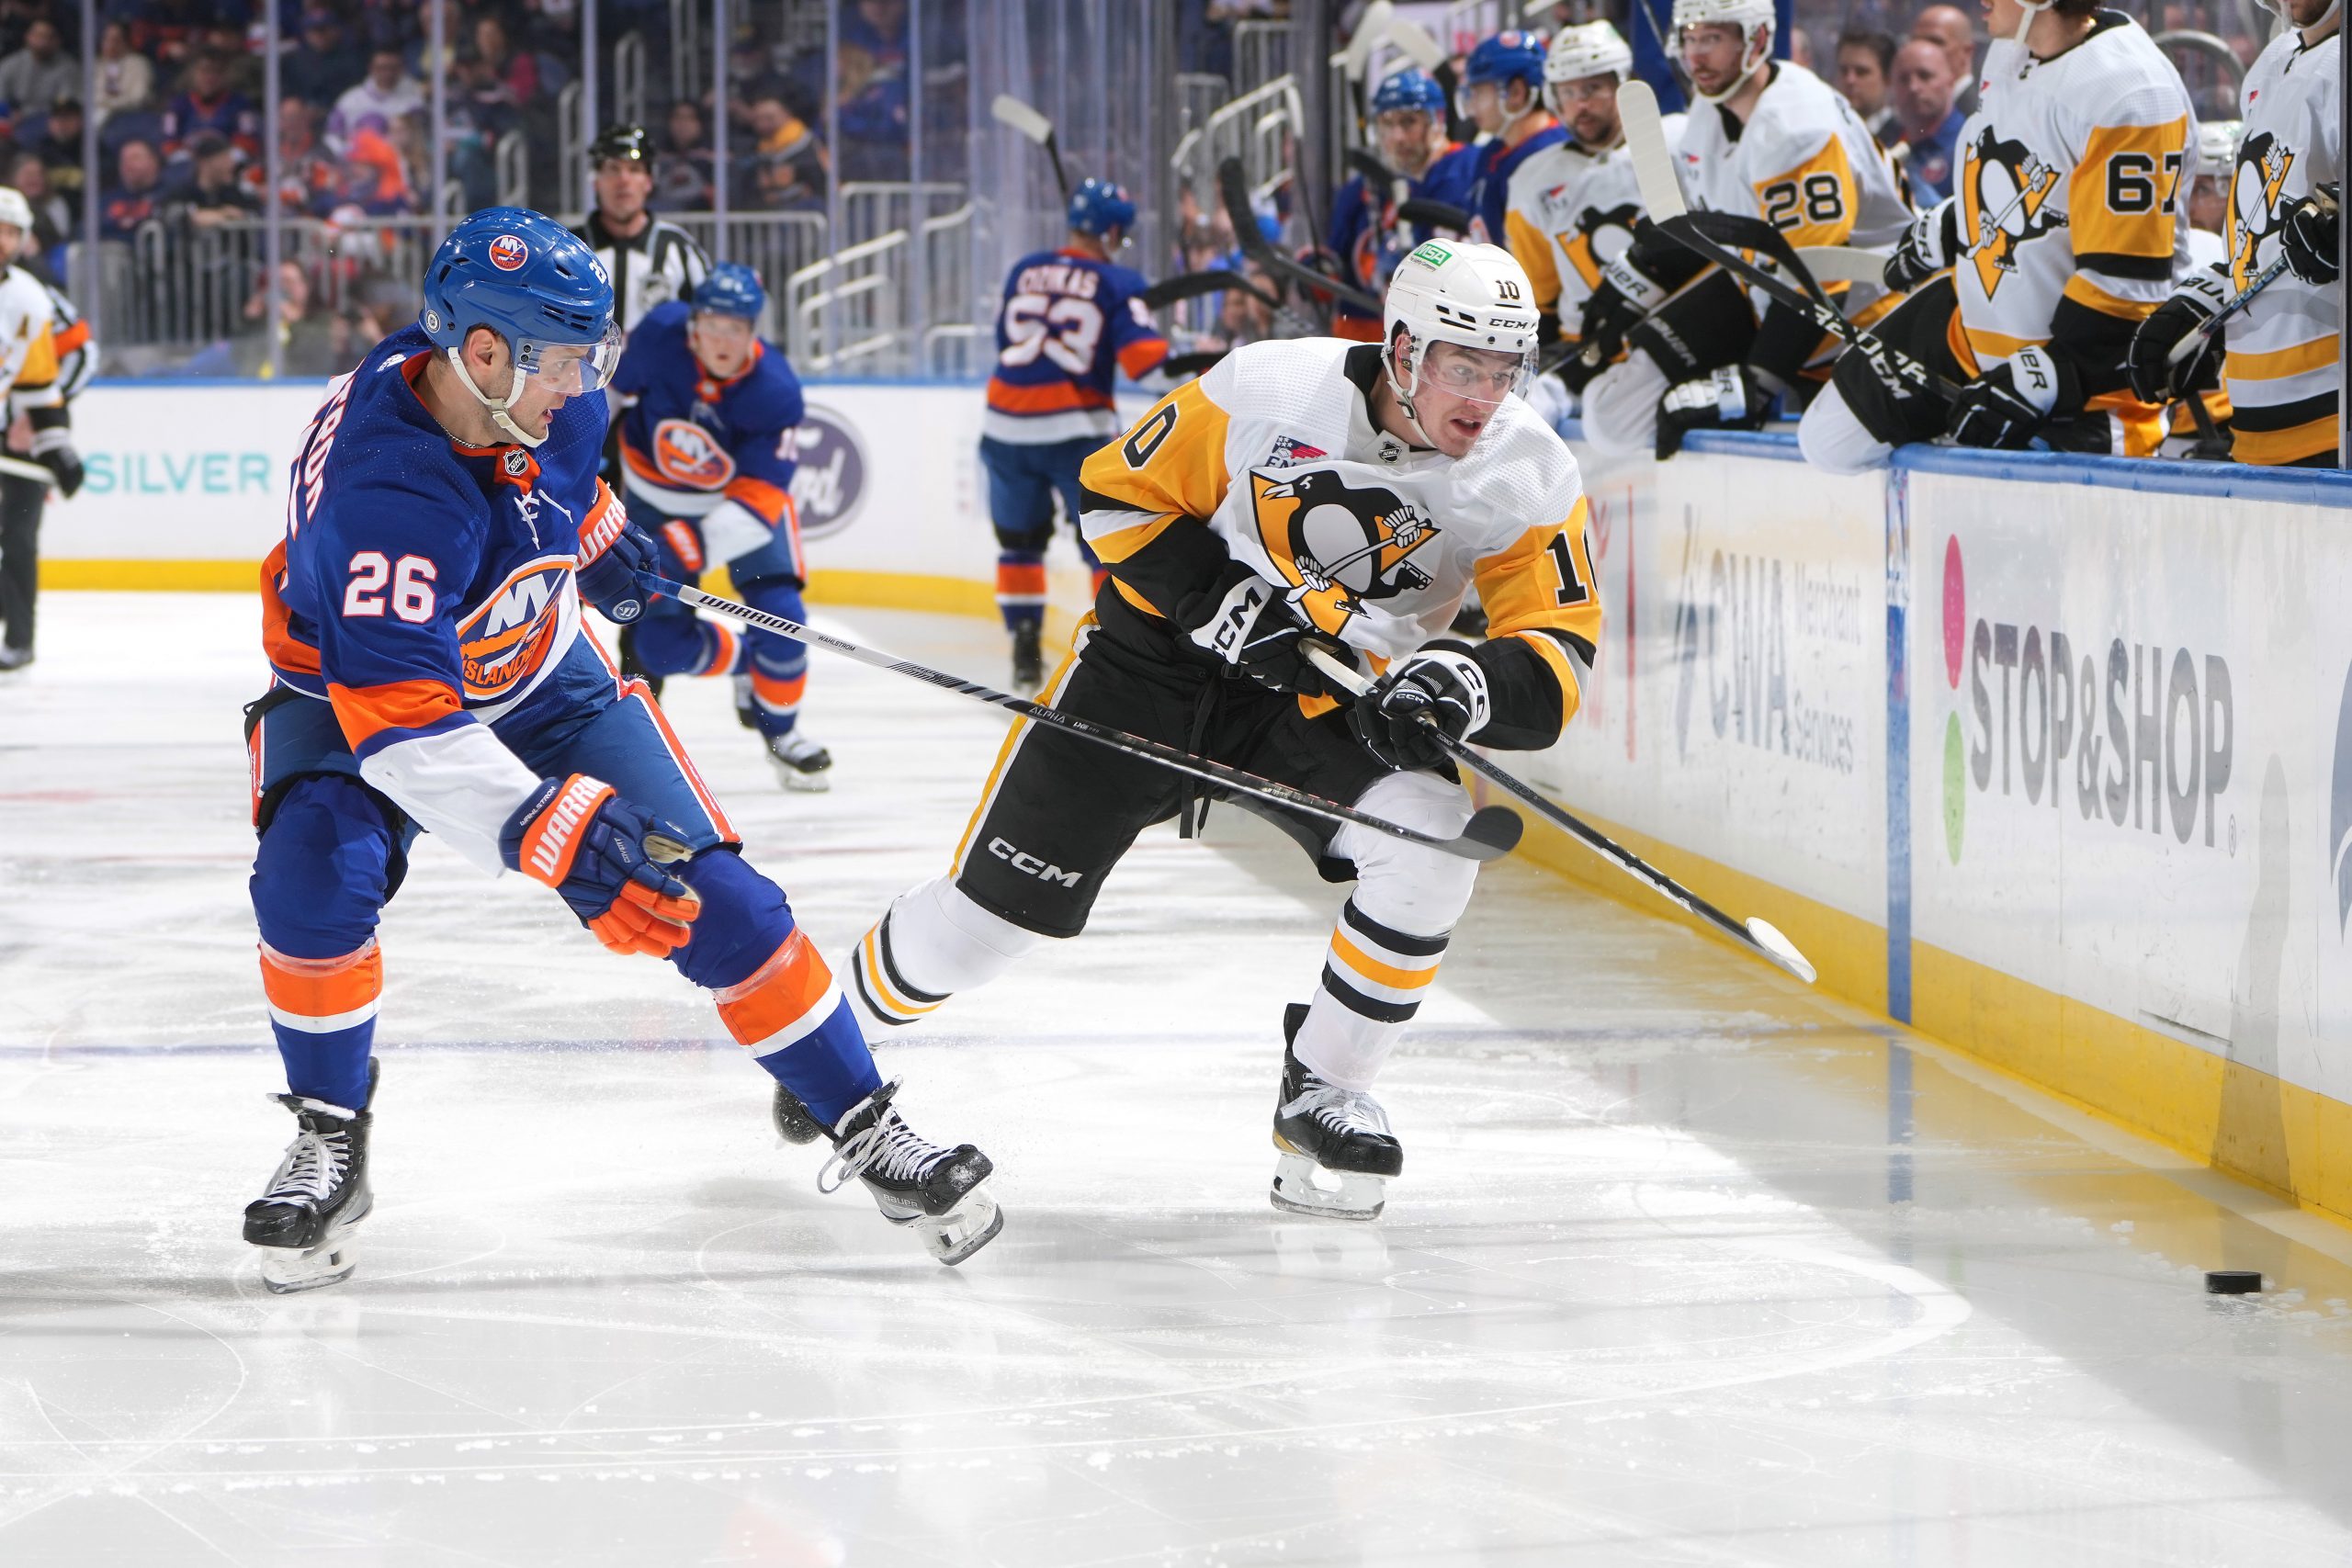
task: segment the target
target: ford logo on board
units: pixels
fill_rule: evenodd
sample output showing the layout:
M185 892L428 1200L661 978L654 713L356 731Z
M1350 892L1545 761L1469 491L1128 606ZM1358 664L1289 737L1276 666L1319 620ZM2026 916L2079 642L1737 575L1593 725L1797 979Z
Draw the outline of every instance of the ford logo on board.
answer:
M790 488L804 539L826 538L848 526L862 507L869 473L866 453L854 424L838 411L810 403L795 434L797 466Z

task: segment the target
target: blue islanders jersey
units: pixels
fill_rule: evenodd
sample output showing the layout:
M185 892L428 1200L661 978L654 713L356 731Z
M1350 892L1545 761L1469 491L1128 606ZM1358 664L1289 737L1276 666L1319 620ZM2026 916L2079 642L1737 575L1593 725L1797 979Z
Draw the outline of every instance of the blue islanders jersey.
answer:
M554 413L547 440L535 451L514 444L476 448L455 442L422 404L414 387L435 351L413 325L380 343L356 370L334 381L291 465L286 536L263 566L264 644L277 681L330 705L365 780L476 863L498 870L497 836L506 818L541 782L488 727L564 698L551 677L581 636L581 611L572 575L583 535L618 527L619 510L596 477L605 421L602 396L573 397Z
M1344 183L1334 200L1328 248L1339 259L1343 277L1382 299L1397 260L1405 249L1388 190L1376 188L1361 174ZM1472 161L1459 156L1468 150L1460 143L1449 143L1418 179L1408 182L1407 198L1427 198L1466 207L1467 187L1475 172ZM1341 301L1336 303L1332 326L1333 335L1363 341L1379 341L1381 316Z
M796 430L806 415L802 387L780 349L757 342L746 368L726 382L715 379L703 369L686 341L691 307L683 300L655 306L631 333L612 386L632 400L623 415L622 444L626 485L631 497L668 517L706 517L732 502L767 527L797 527L789 491L796 462Z
M1040 252L1018 261L1008 276L997 326L998 362L988 386L982 434L1015 445L1048 444L1091 436L1107 441L1120 431L1113 396L1118 372L1140 380L1168 357L1168 345L1139 298L1147 284L1137 272L1076 251Z
M1473 214L1473 239L1508 247L1506 215L1510 177L1520 165L1544 150L1568 141L1567 131L1547 117L1547 123L1514 146L1506 147L1498 137L1477 144L1471 150L1476 155L1475 172L1467 198L1462 202Z

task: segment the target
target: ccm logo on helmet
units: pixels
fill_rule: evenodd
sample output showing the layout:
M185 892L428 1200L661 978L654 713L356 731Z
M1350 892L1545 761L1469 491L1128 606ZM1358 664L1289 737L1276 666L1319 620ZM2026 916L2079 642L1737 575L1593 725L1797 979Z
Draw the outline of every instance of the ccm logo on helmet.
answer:
M513 271L521 267L528 258L527 247L519 237L509 234L499 236L492 241L488 250L488 256L493 265L503 270Z

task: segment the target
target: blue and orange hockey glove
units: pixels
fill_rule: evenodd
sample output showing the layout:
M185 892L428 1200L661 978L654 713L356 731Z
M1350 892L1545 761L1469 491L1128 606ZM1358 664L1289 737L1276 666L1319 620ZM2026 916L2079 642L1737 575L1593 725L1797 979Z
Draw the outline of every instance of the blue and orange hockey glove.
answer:
M659 547L651 536L629 520L623 505L600 485L600 502L582 532L575 578L581 596L614 622L626 625L643 614L645 594L638 581L639 573L660 570Z
M554 887L594 936L613 951L663 957L691 939L690 925L700 912L698 897L690 887L655 862L684 858L687 849L684 832L621 801L608 784L577 773L563 779L548 779L511 816L500 835L503 864Z

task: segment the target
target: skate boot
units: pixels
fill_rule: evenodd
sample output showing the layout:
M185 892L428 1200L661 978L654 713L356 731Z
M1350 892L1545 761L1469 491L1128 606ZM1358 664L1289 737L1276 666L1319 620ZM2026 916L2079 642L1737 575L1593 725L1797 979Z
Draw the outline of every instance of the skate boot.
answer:
M790 1145L802 1145L813 1143L827 1131L809 1111L802 1100L779 1081L775 1087L772 1107L773 1122L780 1138Z
M367 1175L368 1144L372 1117L368 1108L353 1111L294 1094L270 1096L297 1115L299 1129L264 1196L246 1206L243 1239L261 1249L261 1272L266 1288L274 1293L291 1293L338 1283L355 1272L356 1258L350 1234L372 1209L372 1197ZM368 1100L372 1101L378 1066L370 1059Z
M1297 1003L1286 1009L1284 1071L1272 1134L1280 1156L1269 1199L1276 1208L1295 1213L1358 1221L1376 1219L1385 1205L1385 1182L1401 1173L1402 1150L1379 1103L1368 1091L1350 1090L1327 1082L1299 1063L1290 1047L1309 1010ZM1318 1183L1318 1175L1331 1179L1329 1186Z
M731 677L734 705L740 726L745 729L756 732L760 728L759 716L752 677L747 673L740 673Z
M663 689L664 678L647 670L638 656L635 646L637 624L633 622L622 625L618 632L618 653L620 672L624 680L637 680L644 682L658 702Z
M828 1134L836 1150L818 1176L820 1191L834 1192L853 1179L863 1179L885 1218L896 1224L916 1226L929 1250L944 1264L957 1265L995 1237L1002 1224L1001 1213L981 1185L993 1169L989 1158L970 1144L945 1149L913 1134L890 1102L899 1086L894 1079L847 1112Z
M1041 647L1042 626L1038 622L1023 621L1013 628L1011 684L1014 694L1033 698L1044 685L1044 669Z
M786 789L810 794L830 791L832 761L830 752L796 728L786 735L771 739L767 743L770 760Z

